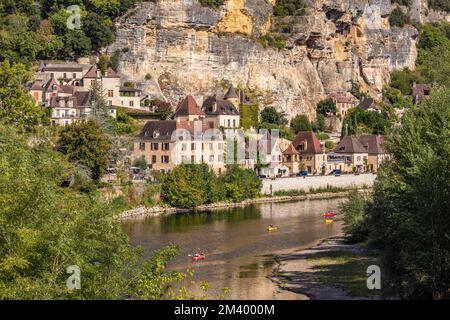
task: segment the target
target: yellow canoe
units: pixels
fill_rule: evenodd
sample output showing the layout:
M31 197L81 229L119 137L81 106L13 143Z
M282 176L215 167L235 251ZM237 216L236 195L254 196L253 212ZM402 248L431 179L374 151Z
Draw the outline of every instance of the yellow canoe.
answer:
M331 223L335 220L330 219L326 219L325 222L327 223Z
M277 231L278 229L278 227L268 227L267 230L269 232Z

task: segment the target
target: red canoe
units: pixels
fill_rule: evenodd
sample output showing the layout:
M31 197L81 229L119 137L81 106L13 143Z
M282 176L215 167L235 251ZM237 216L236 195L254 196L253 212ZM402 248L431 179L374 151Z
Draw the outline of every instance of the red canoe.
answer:
M323 213L323 217L335 217L337 214L333 212L328 212L324 214Z
M203 254L197 254L199 253L196 254L192 256L192 260L195 261L205 260L205 255Z

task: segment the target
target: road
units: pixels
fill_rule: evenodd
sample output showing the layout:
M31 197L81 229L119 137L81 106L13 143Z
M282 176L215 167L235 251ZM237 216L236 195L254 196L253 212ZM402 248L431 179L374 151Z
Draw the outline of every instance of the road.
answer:
M325 187L328 185L335 187L340 187L344 188L353 187L372 186L376 178L376 174L362 174L358 175L351 174L336 176L319 176L297 177L278 178L274 180L264 178L262 192L264 194L270 194L270 186L272 185L273 192L279 191L296 190L300 190L309 191L310 188L316 188Z

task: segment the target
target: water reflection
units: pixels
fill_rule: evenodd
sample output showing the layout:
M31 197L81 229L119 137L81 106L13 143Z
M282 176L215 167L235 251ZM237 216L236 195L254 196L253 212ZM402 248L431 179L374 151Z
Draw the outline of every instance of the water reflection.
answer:
M333 236L340 232L340 223L325 224L321 215L328 210L337 210L340 200L319 200L287 203L262 204L247 207L222 210L212 212L172 215L164 217L125 221L124 226L131 238L133 244L144 246L148 253L172 242L181 245L181 253L171 264L171 268L181 269L194 268L197 281L208 281L213 291L218 291L225 287L231 288L231 298L240 299L276 299L287 294L278 292L271 281L266 278L271 272L274 266L274 255L311 245L320 239ZM193 264L188 255L194 252L200 247L206 254L206 261ZM278 232L268 233L266 227L271 224L279 227Z

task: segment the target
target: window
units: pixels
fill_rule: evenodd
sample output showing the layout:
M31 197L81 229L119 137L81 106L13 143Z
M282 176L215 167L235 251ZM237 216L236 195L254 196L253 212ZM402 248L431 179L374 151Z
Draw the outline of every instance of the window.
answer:
M94 85L96 81L95 80L91 80L91 85Z
M63 78L66 79L67 79L67 74L65 73L63 73Z
M156 155L152 155L152 162L153 164L157 162L157 156Z
M166 151L170 149L169 144L170 143L163 143L162 146L162 150Z
M218 149L221 150L223 150L223 143L219 143L218 145Z
M196 150L196 148L195 143L191 143L191 149L192 151Z
M187 144L186 143L182 143L182 151L186 151L187 149Z
M72 78L75 79L77 78L76 73L73 73Z
M169 156L161 156L161 162L164 163L169 163Z
M232 126L231 125L231 121L232 120L228 119L228 127Z
M194 155L192 155L191 158L191 163L195 163L196 159Z
M145 149L145 144L146 143L142 142L140 143L139 144L139 150L144 151Z
M152 143L151 146L151 150L158 150L158 143Z
M50 77L53 78L54 78L54 73L50 73Z
M218 162L223 162L223 155L218 155Z
M233 123L233 127L236 127L236 120L234 118Z
M210 155L209 158L209 162L212 163L214 162L214 155Z
M129 101L129 105L130 107L134 107L134 101Z
M209 143L209 150L211 150L212 152L213 148L213 144L211 143Z
M187 156L183 155L181 158L181 162L184 164L187 163Z
M108 97L114 97L114 91L112 90L108 90Z

